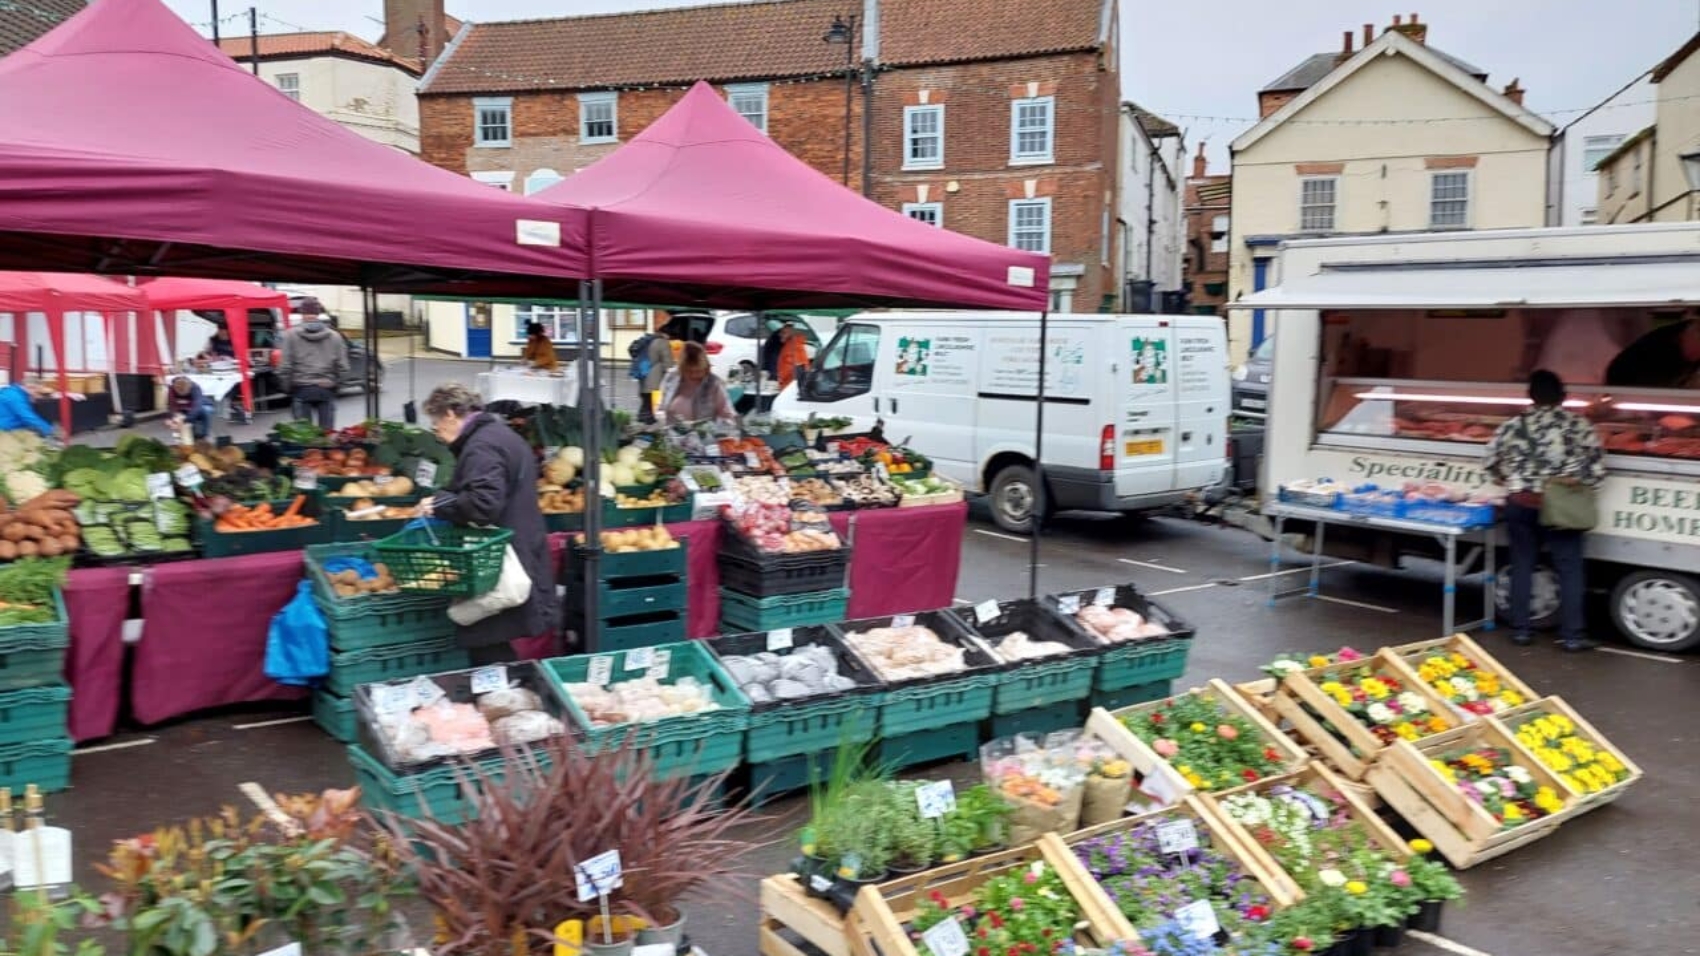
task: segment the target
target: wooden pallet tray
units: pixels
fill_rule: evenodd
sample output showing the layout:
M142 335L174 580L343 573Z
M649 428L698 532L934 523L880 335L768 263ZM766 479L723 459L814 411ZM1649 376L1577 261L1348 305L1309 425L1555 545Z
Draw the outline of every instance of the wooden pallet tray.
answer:
M1418 673L1423 660L1438 653L1457 653L1474 664L1477 669L1497 677L1503 690L1513 691L1520 695L1525 703L1541 696L1465 633L1450 637L1385 648L1381 652L1406 682L1421 682ZM1429 688L1434 695L1446 702L1449 712L1467 722L1476 719L1476 715L1446 701L1439 692Z
M1387 748L1375 734L1321 690L1321 686L1343 673L1369 666L1378 673L1395 677L1408 690L1421 696L1434 714L1455 725L1457 721L1448 705L1427 688L1395 671L1386 649L1373 656L1352 662L1340 663L1290 673L1283 678L1274 700L1274 708L1298 737L1314 748L1327 763L1351 780L1363 780L1368 770Z
M1034 843L862 888L846 926L852 956L918 956L917 948L904 927L918 914L918 903L933 891L941 892L953 908L967 902L975 889L994 876L1041 861L1058 873L1081 909L1085 941L1096 948L1105 948L1117 941L1135 941L1137 937L1130 925L1057 835L1047 834Z
M1094 708L1086 724L1087 731L1102 740L1131 764L1140 777L1139 789L1155 800L1159 806L1172 806L1196 789L1171 765L1120 722L1124 716L1150 712L1175 698L1164 699L1135 705L1112 712L1101 708ZM1205 686L1187 692L1216 702L1222 709L1255 727L1261 740L1282 754L1280 773L1291 773L1301 767L1310 759L1301 747L1282 733L1257 710L1248 704L1228 685L1220 679L1213 679ZM1216 792L1232 792L1250 784L1242 784Z
M1360 795L1362 788L1344 780L1324 765L1312 762L1296 773L1270 778L1246 788L1242 792L1263 794L1277 786L1284 785L1307 791L1339 805L1344 813L1365 828L1370 840L1396 859L1405 859L1410 853L1408 846ZM1250 864L1279 905L1288 906L1298 903L1306 896L1294 875L1288 873L1246 827L1232 819L1222 805L1223 795L1200 793L1193 796L1220 825L1218 832L1239 844L1240 856Z
M826 956L851 956L845 921L829 903L809 896L796 875L784 874L767 877L760 884L761 919L759 929L759 945L762 956L814 956L786 936L787 932Z
M1563 790L1573 796L1578 813L1598 808L1614 801L1645 775L1640 768L1560 697L1552 695L1494 715L1490 720L1501 728L1512 741L1517 750L1532 760L1540 762L1537 756L1516 737L1517 731L1522 724L1543 714L1561 715L1571 721L1575 728L1575 735L1595 747L1609 752L1621 762L1628 771L1628 776L1608 788L1591 793L1569 782L1564 774L1554 773Z
M1565 809L1511 829L1505 829L1496 818L1441 777L1429 760L1451 752L1482 746L1502 748L1510 754L1512 762L1528 771L1537 785L1549 786L1562 795L1569 794L1548 770L1515 746L1515 740L1495 723L1481 720L1417 742L1398 741L1368 773L1368 779L1387 803L1440 851L1453 866L1463 870L1544 837L1578 812L1574 801L1567 797Z

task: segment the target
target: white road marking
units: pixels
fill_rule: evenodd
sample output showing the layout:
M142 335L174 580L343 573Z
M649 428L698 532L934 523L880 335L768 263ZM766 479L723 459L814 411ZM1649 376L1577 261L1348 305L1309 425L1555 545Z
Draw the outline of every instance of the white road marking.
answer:
M1311 569L1307 566L1293 568L1281 571L1245 576L1237 579L1241 582L1249 582L1296 574L1308 573ZM1321 565L1319 570L1324 570L1351 565L1357 563L1353 561L1340 561L1333 563Z
M1219 586L1213 582L1204 584L1182 587L1152 592L1148 596L1154 597L1209 589Z
M1163 565L1139 561L1131 559L1121 558L1118 561L1134 566L1176 574L1188 574L1186 570Z
M954 600L954 604L961 605L972 605L974 602L968 600L957 596Z
M1318 600L1390 614L1400 613L1398 609L1362 602L1319 594L1313 596Z
M1601 647L1597 649L1603 653L1608 653L1660 662L1677 664L1686 663L1686 659L1642 651L1613 647Z
M1418 930L1408 930L1407 935L1434 947L1459 956L1492 956L1484 951L1473 948L1438 935Z
M1004 540L1025 544L1029 543L1029 539L1012 535L980 529L974 529L975 533Z
M234 729L241 730L257 729L309 721L313 719L311 715L301 715L297 716L252 723L234 725Z
M71 752L75 756L127 749L149 745L157 742L157 738L150 737L142 739L75 749Z

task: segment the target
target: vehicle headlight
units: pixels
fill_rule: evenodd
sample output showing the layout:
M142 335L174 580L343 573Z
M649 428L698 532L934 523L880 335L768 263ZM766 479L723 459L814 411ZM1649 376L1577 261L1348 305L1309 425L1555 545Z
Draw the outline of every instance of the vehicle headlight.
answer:
M1247 380L1249 373L1246 364L1235 367L1232 373L1232 377L1234 381L1242 382Z

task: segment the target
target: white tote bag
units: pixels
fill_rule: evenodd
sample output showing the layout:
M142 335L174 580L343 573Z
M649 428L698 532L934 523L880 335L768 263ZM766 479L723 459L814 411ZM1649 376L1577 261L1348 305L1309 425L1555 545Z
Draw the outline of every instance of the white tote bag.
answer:
M496 586L489 592L451 604L447 615L459 626L466 627L506 610L522 605L530 598L533 583L511 545L506 547L501 572Z

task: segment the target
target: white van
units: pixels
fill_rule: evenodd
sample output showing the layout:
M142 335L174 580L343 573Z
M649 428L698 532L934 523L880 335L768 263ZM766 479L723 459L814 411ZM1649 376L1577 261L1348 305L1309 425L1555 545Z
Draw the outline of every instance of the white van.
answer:
M1052 315L1048 324L1044 454L1048 510L1138 511L1166 506L1223 481L1228 456L1227 426L1230 399L1224 325L1217 317L1137 315ZM1035 500L1034 443L1040 319L1036 313L956 312L881 312L847 318L818 357L812 375L783 392L773 407L777 418L846 417L862 432L880 423L889 439L906 440L935 462L936 471L990 497L995 521L1007 530L1026 533L1032 525Z

